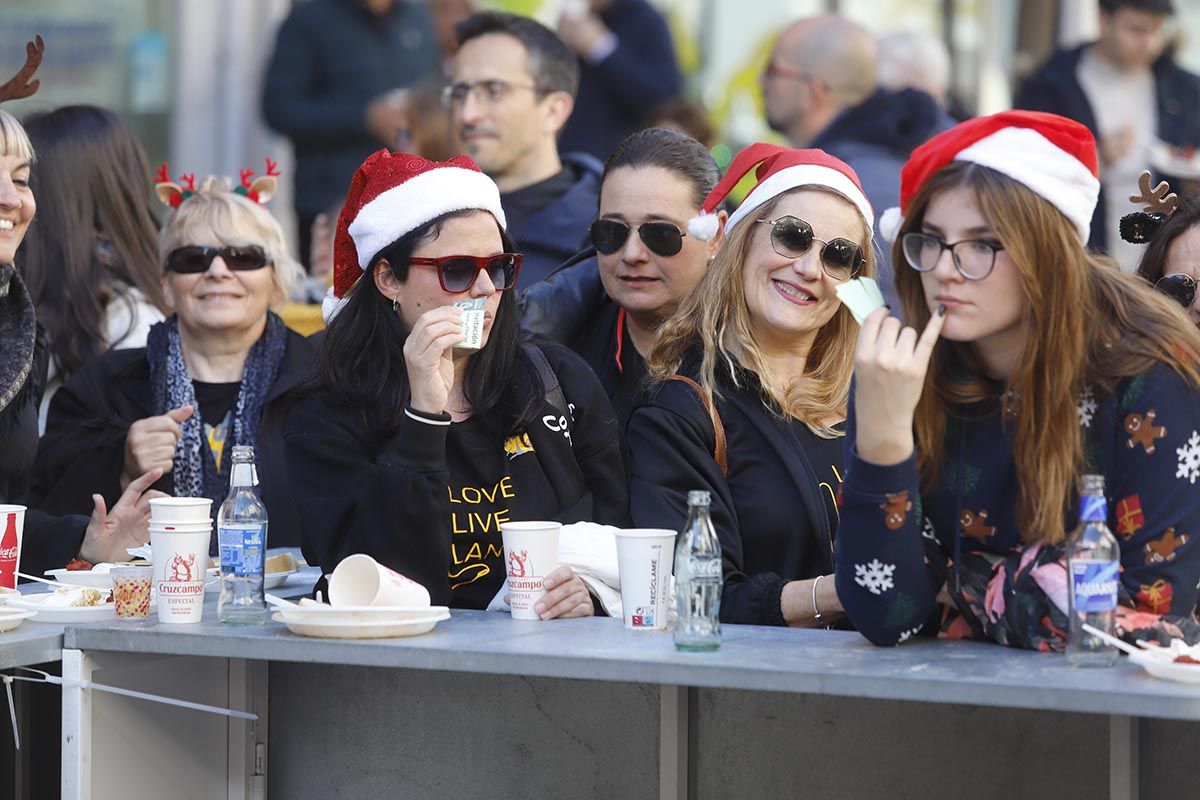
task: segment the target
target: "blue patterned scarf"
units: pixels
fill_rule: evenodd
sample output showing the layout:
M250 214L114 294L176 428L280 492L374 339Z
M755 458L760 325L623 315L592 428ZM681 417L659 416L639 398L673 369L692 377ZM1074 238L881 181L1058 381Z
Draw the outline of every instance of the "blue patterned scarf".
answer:
M231 457L222 457L219 470L204 433L201 413L196 400L192 380L183 358L177 317L173 315L152 328L148 336L147 347L153 415L162 415L175 408L192 404L195 412L181 425L182 435L176 446L172 471L176 496L208 497L213 500L214 515L228 493ZM236 445L256 446L258 432L267 395L279 371L286 345L286 326L276 314L268 312L267 323L263 334L249 351L235 404L225 453Z

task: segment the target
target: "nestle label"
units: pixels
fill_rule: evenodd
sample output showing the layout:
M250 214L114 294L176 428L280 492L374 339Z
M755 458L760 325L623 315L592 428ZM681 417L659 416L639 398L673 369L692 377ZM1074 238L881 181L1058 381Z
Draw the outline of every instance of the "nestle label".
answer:
M1072 560L1069 565L1071 577L1075 613L1113 612L1117 605L1119 570L1119 562L1092 560Z

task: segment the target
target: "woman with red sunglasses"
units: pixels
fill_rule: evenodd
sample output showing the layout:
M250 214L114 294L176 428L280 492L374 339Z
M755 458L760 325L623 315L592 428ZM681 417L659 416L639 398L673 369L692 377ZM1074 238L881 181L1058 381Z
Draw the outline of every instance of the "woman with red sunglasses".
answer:
M715 212L733 186L754 169L756 184L725 224L726 241L698 285L661 329L647 363L653 381L645 404L634 411L628 427L632 469L631 512L637 526L679 529L684 525L687 492L698 488L710 492L712 520L722 547L724 584L719 615L723 622L814 627L837 623L841 610L831 577L846 408L857 324L835 294L838 286L855 277L874 275L875 261L870 249L873 213L854 172L846 164L820 151L756 144L741 151L687 228L694 236L710 236L720 224Z
M331 321L317 356L314 377L291 408L284 430L285 455L302 521L305 557L328 573L347 555L364 553L426 586L434 603L482 610L502 588L505 574L500 523L527 520L591 521L621 525L627 518L627 481L616 420L604 392L587 365L564 347L521 345L514 288L522 259L507 234L497 186L466 156L441 163L381 150L367 159L355 174L335 232L334 286L326 308ZM548 593L535 608L542 618L591 615L595 607L584 582L567 567L560 567L545 578Z
M204 496L213 500L215 510L228 494L231 461L227 456L234 445L255 445L263 496L271 517L270 545L297 545L295 510L287 498L282 460L272 454L265 419L287 391L302 380L311 364L312 346L270 310L283 301L303 270L288 254L282 228L263 204L274 194L276 176L263 176L234 191L223 178L169 182L164 169L157 186L160 200L173 208L158 236L163 289L175 313L149 330L146 347L110 352L89 361L73 373L52 400L34 474L34 492L53 513L86 513L92 506L92 491L114 503L130 480L156 467L165 473L155 488L179 496Z

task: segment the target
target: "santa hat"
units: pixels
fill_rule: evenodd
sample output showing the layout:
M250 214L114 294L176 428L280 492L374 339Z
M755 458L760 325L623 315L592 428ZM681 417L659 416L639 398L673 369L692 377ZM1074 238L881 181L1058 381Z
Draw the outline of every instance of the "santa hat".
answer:
M915 150L901 172L900 207L886 210L880 220L880 233L889 241L894 241L912 200L935 173L952 162L965 161L990 168L1022 184L1055 206L1074 224L1082 241L1086 242L1100 189L1097 152L1094 137L1084 125L1054 114L1026 111L1010 111L963 122L934 137Z
M819 149L800 150L766 143L755 143L744 148L734 157L726 174L707 196L701 208L701 214L688 222L687 229L691 236L706 241L716 234L718 226L717 210L737 184L756 166L756 185L727 220L725 228L726 234L751 213L775 197L789 190L803 186L820 186L836 191L852 203L861 215L869 231L873 230L874 214L857 176L849 165Z
M335 229L333 286L322 304L323 317L329 322L345 302L345 296L379 252L406 234L449 212L477 209L490 212L503 228L507 226L498 187L469 157L458 156L446 162L435 162L410 154L379 150L367 158L354 174Z

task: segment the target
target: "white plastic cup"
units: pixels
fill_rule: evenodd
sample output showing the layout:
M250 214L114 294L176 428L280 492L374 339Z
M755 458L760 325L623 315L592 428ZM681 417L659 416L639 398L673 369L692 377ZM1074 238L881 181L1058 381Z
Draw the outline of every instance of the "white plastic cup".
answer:
M371 556L364 554L354 554L342 560L330 576L328 584L329 601L331 606L343 607L352 606L378 606L429 607L431 600L428 590L422 585L378 562Z
M558 545L561 523L550 521L506 522L501 525L512 618L520 620L539 620L539 614L533 607L546 594L543 578L558 566Z
M674 531L666 529L628 529L615 532L622 606L625 628L632 630L668 630L669 591L676 535Z
M167 523L151 520L149 525L163 532L196 533L203 531L207 531L211 532L213 525L212 520L207 520L200 522L175 522Z
M153 556L154 582L157 592L157 609L160 623L185 624L198 623L202 620L205 583L209 560L209 547L212 527L210 521L202 530L190 531L164 530L162 526L151 523L150 533Z
M0 504L0 587L15 589L17 581L16 573L19 567L26 507L22 505Z
M161 523L202 523L210 521L212 499L200 497L164 497L150 499L150 524Z

